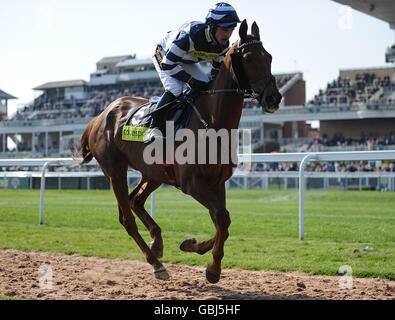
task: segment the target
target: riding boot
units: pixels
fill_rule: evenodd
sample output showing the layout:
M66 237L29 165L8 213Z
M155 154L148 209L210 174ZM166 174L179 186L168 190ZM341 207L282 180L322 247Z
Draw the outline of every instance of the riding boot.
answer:
M157 112L153 118L149 127L149 130L146 135L145 141L148 143L152 142L155 139L164 139L165 135L164 134L165 130L166 116L166 108ZM175 100L177 98L169 91L165 91L157 103L157 109L159 109Z

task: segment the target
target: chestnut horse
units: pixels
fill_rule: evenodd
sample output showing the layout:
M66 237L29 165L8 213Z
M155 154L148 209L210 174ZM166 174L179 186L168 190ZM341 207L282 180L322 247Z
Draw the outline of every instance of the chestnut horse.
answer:
M136 142L123 141L120 120L131 111L148 102L146 99L134 97L122 97L113 102L99 115L90 121L81 138L81 154L85 163L95 158L109 181L117 200L119 211L119 220L129 234L136 242L144 254L148 263L153 266L155 277L164 280L170 277L159 259L163 253L163 244L161 229L144 208L148 196L162 184L175 184L163 164L147 164L142 157L147 144ZM247 35L248 26L245 19L241 24L239 31L240 39L230 47L218 74L208 91L204 92L194 101L200 116L193 114L188 127L196 134L203 127L200 117L204 119L209 126L216 130L224 129L230 131L238 128L243 106L244 93L248 92L258 100L264 111L272 113L278 109L282 97L277 88L275 80L271 72L272 56L263 48L257 24L253 22L251 35ZM221 261L224 255L224 243L228 237L228 229L231 222L225 202L225 183L232 175L236 163L218 164L194 164L173 164L173 177L180 190L192 197L208 209L216 230L215 237L199 243L194 239L185 240L180 246L180 250L202 254L212 249L213 261L206 267L206 278L211 283L219 282L221 271ZM141 172L142 177L135 189L128 195L127 171L129 167ZM150 248L139 233L133 212L141 219L153 239Z

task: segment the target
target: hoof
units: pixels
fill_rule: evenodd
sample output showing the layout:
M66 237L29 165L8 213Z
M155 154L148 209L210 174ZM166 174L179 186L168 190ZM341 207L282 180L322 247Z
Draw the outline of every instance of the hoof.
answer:
M218 282L220 279L220 274L216 275L212 273L207 269L209 268L206 268L206 278L208 282L213 284Z
M181 244L180 247L179 247L181 251L188 252L195 252L194 247L195 246L197 242L196 239L186 239L188 240L184 240Z
M163 254L163 249L160 249L159 246L154 243L154 241L152 242L151 243L150 249L153 255L158 259L162 258Z
M154 271L155 278L161 280L168 280L170 277L166 269L162 268L164 269L157 270L159 271Z

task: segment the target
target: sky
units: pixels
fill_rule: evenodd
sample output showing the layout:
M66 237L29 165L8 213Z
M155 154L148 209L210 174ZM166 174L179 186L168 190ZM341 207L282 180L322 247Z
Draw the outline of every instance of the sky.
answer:
M168 0L164 1L104 0L0 0L0 89L20 98L10 101L10 111L14 113L15 109L32 100L39 95L32 88L51 81L82 79L89 81L89 75L95 70L97 61L106 56L130 54L136 53L138 58L147 58L152 55L156 41L164 36L167 31L171 30L188 21L203 21L208 11L217 1L213 0L185 1ZM246 18L250 27L253 21L257 22L265 49L273 55L272 73L302 71L306 82L307 99L311 98L330 81L336 78L340 69L385 66L384 56L386 48L394 43L395 35L387 23L328 0L229 0L242 20ZM237 40L238 32L235 31L230 42Z

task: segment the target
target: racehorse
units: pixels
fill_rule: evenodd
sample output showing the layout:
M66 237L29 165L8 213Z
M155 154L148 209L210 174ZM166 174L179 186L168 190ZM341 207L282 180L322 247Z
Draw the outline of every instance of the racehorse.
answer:
M208 210L216 230L214 238L199 243L194 239L187 239L180 244L181 251L203 254L212 249L213 261L206 267L206 279L211 283L218 283L221 272L221 261L224 255L224 244L229 235L228 229L231 222L225 201L225 183L232 175L236 164L232 162L225 164L174 163L172 167L173 177L168 174L168 168L162 164L148 164L144 161L143 154L147 144L137 142L123 141L120 120L132 111L150 101L137 97L127 96L118 99L110 104L103 112L90 121L81 137L80 152L83 158L82 163L86 163L95 158L106 176L115 194L119 211L119 221L138 245L144 254L148 263L153 266L155 278L165 280L169 278L168 272L159 260L163 254L163 244L161 229L144 208L144 204L151 193L163 184L175 185L183 192L191 196ZM246 92L258 100L264 111L271 113L277 110L282 99L271 71L272 57L264 48L260 40L259 29L256 23L252 24L251 34L247 34L248 26L245 19L239 27L239 39L229 48L218 74L207 91L203 92L194 100L197 112L192 115L188 128L195 133L202 129L202 118L214 130L224 129L230 131L238 128L243 106L244 96ZM141 172L142 177L135 189L129 194L127 179L127 172L129 167ZM139 233L133 211L149 231L153 240L150 248Z

